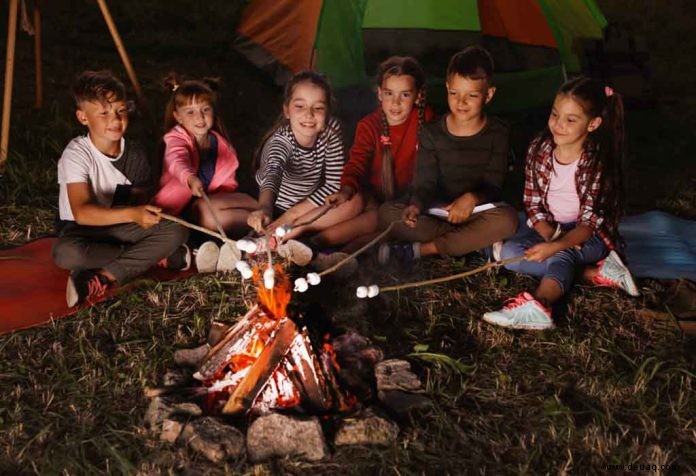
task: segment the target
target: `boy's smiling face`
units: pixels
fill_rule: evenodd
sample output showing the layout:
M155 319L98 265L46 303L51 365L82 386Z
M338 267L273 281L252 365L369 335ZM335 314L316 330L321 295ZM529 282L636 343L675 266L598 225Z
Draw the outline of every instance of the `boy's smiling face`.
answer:
M107 96L106 101L84 101L80 103L76 113L77 118L80 123L88 127L90 139L99 150L104 153L110 155L118 154L121 140L128 126L128 106L124 99L116 99L113 95Z
M483 116L483 106L491 100L495 92L495 87L491 86L486 79L474 79L460 75L455 73L448 77L446 84L449 109L457 122L463 124L472 121L477 121Z

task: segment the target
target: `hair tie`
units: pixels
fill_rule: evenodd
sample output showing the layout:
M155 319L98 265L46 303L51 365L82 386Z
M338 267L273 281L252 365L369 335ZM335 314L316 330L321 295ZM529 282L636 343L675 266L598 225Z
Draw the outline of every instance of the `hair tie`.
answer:
M611 87L607 86L605 86L604 91L606 96L609 97L613 96L614 95L614 91Z
M380 141L383 146L391 146L391 140L389 136L385 135L381 135L380 137Z

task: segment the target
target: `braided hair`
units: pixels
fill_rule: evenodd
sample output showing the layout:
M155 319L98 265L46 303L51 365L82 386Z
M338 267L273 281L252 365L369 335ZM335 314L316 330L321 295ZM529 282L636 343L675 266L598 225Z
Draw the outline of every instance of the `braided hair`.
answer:
M417 94L415 105L418 111L418 133L425 118L425 75L419 63L411 57L392 56L379 65L377 77L377 83L380 88L388 77L407 75L413 78ZM382 132L380 139L382 147L381 178L381 195L385 201L393 199L395 194L395 174L391 146L390 130L386 115L382 109L380 109Z

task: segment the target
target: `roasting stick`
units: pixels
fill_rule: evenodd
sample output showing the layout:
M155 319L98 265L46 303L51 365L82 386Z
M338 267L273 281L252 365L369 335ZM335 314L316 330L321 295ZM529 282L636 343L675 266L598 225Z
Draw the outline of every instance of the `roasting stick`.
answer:
M319 276L324 276L329 274L337 270L348 262L356 257L377 243L390 233L393 227L403 220L397 220L390 223L388 227L382 232L362 247L338 262L334 265L330 267L319 273L318 272Z
M208 196L205 192L202 192L202 197L209 209L218 230L223 239L227 241L227 236L225 232L214 208Z
M521 261L525 259L524 255L514 257L495 262L491 262L472 270L456 274L433 279L395 285L381 288L377 285L363 286L359 286L356 290L357 297L362 298L366 297L370 298L374 297L380 293L418 287L445 282L458 279L491 269L496 268Z
M296 224L286 224L279 227L274 231L275 236L282 240L282 238L296 228L309 225L313 223L325 215L329 211L334 208L334 204L325 204L318 208L322 209L317 215L310 219L300 223Z
M309 285L318 285L321 281L321 277L329 274L337 270L348 262L356 257L388 235L389 233L395 225L403 221L404 220L396 220L391 222L387 228L369 242L359 249L338 262L334 265L319 273L313 272L308 273L305 277L296 279L294 291L305 292L309 287Z
M209 235L220 239L224 242L233 244L237 243L235 241L228 238L229 237L224 236L219 233L197 225L188 222L184 220L174 216L168 214L163 212L159 212L158 215L162 218L179 224L190 229L196 230Z

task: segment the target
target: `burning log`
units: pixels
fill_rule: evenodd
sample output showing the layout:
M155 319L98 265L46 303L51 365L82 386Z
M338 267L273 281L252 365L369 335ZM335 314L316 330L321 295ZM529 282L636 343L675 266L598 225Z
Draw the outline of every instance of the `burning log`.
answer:
M250 409L254 401L265 385L297 335L297 328L292 320L285 318L280 323L275 333L270 339L270 343L265 346L259 356L246 373L243 379L236 388L223 409L224 414L235 415Z

